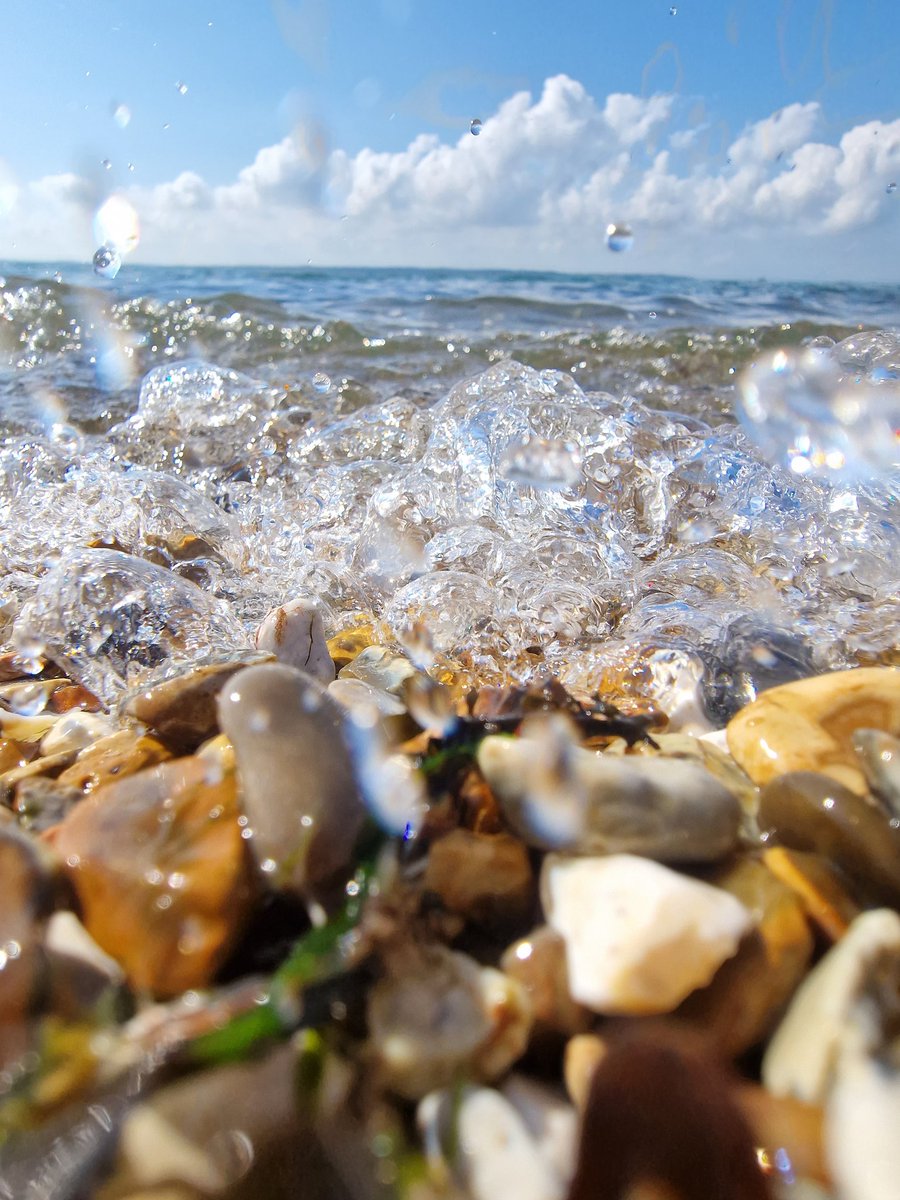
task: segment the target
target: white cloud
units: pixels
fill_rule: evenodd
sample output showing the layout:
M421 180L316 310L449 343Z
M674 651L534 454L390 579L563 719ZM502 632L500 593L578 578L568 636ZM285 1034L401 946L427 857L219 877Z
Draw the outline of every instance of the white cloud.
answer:
M698 133L686 103L669 94L646 97L617 93L597 100L576 80L561 74L547 80L539 96L517 91L484 119L480 137L464 131L453 144L424 133L398 151L329 149L324 130L308 123L260 152L227 183L213 187L192 170L151 187L132 187L123 192L140 214L143 241L137 255L152 261L337 262L596 268L606 266L601 233L609 221L629 221L637 236L628 266L649 271L703 270L705 263L736 274L792 270L783 252L804 253L817 274L827 270L827 249L851 233L869 247L869 264L888 271L883 251L886 224L900 225L900 196L887 193L888 183L900 180L900 122L871 121L847 130L836 142L820 137L825 121L818 102L797 103L746 125L722 156L697 160ZM21 255L76 257L85 253L86 221L103 199L95 184L73 174L55 175L22 185L7 172L1 180L0 231L14 235ZM833 261L846 270L847 255L835 252Z

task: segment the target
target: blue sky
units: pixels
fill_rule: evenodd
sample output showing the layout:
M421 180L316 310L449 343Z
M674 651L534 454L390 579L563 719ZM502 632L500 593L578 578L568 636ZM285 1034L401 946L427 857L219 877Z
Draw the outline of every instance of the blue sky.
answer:
M895 0L638 0L533 6L518 0L159 0L6 1L0 6L5 96L0 123L0 258L81 258L92 249L91 214L115 191L132 205L142 226L135 261L414 262L432 264L610 269L602 234L607 220L630 220L637 233L629 269L698 271L707 274L895 278L900 240L900 195L886 192L900 164L900 4ZM466 144L468 120L478 115L486 124L477 148Z

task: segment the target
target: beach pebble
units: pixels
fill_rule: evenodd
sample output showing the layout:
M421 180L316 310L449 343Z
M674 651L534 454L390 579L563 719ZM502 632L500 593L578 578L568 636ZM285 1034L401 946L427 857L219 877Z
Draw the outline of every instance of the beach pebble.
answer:
M53 903L53 885L48 863L39 846L23 834L8 826L0 826L0 878L3 888L0 909L0 1034L24 1018L35 997L38 976L43 962L42 943L45 922ZM0 1035L0 1064L7 1039Z
M823 855L793 850L779 846L772 846L763 851L763 861L770 871L794 891L802 903L808 918L826 939L832 943L839 940L860 911L860 907L848 894L845 879Z
M860 728L874 728L900 737L900 669L871 667L830 673L772 688L732 718L728 726L728 745L733 756L756 783L765 784L775 777L793 771L815 771L827 774L859 794L866 793L866 782L853 746L853 736Z
M353 772L342 710L318 681L298 670L278 663L250 667L236 674L218 698L221 727L234 746L240 782L241 805L251 831L250 849L271 886L306 894L309 888L328 880L349 863L365 812Z
M530 1027L530 1010L524 989L514 980L496 969L480 967L472 958L440 946L428 946L397 965L371 988L368 999L369 1040L385 1085L408 1099L418 1099L464 1075L488 1081L504 1073L526 1048Z
M493 1088L469 1086L457 1097L447 1092L430 1094L418 1107L417 1119L432 1172L440 1182L450 1172L472 1200L494 1200L501 1195L515 1196L519 1200L564 1200L567 1178L558 1172L529 1130L523 1116L509 1099Z
M892 736L884 731L872 729L857 729L853 735L852 743L872 792L881 800L892 817L900 821L900 737Z
M20 828L34 834L39 834L59 823L82 798L80 790L61 783L56 779L40 776L23 780L16 786L13 806Z
M79 753L74 762L59 774L58 783L87 792L91 791L102 784L126 777L171 758L171 752L157 739L133 729L122 729L94 743Z
M582 1033L571 1037L566 1044L564 1055L563 1072L566 1089L573 1103L580 1112L586 1104L592 1076L608 1050L607 1042L596 1033Z
M123 714L145 725L176 754L185 754L193 751L202 742L218 732L217 697L224 685L240 670L257 662L268 661L268 657L250 652L228 662L202 663L129 696L122 705Z
M763 1084L776 1095L792 1096L807 1103L822 1104L827 1099L844 1045L857 1046L861 1036L876 1044L883 1035L879 1028L883 1021L897 1022L897 998L900 993L900 915L891 909L877 909L863 913L853 922L844 938L830 949L804 981L766 1050L762 1066ZM895 1062L893 1073L896 1078L898 1069Z
M77 894L85 927L101 948L121 965L132 987L162 997L207 985L243 929L253 894L237 804L235 779L198 758L171 761L99 788L76 806L54 833L52 843Z
M548 921L566 941L570 990L574 999L600 1013L645 1014L670 1012L696 988L707 985L721 965L736 952L740 939L752 928L752 915L740 901L723 890L689 878L649 860L629 855L574 859L551 855L544 861L541 889Z
M335 667L328 650L321 612L314 602L304 599L295 599L277 607L268 613L256 631L255 643L258 650L271 654L280 662L304 671L326 685L335 678Z
M807 923L804 908L792 890L761 863L746 858L715 879L716 884L742 902L754 918L754 929L740 941L736 954L723 964L708 986L692 993L678 1009L675 1015L696 1025L725 1058L736 1058L763 1040L773 1029L806 973L813 951L813 938Z
M508 821L528 844L583 854L616 853L637 854L669 862L714 861L723 858L737 843L742 810L736 796L699 763L662 757L604 755L578 746L570 737L565 719L535 716L525 723L520 738L490 737L483 740L478 752L478 766L499 800Z
M41 741L41 753L47 755L73 750L80 751L115 732L116 726L109 717L77 709L60 717L56 724L44 736Z
M494 929L518 925L527 918L534 903L536 887L527 849L520 840L507 834L486 835L459 828L438 839L430 847L423 882L425 889L436 894L450 911Z
M575 1001L570 994L565 942L560 934L548 926L540 926L512 944L501 957L501 968L524 987L528 995L537 1035L545 1033L571 1035L587 1030L596 1018L586 1006Z
M892 827L889 818L882 810L828 776L811 772L799 771L780 776L765 786L760 793L758 820L761 829L782 844L796 850L817 852L841 869L863 894L871 894L883 902L900 906L900 831Z

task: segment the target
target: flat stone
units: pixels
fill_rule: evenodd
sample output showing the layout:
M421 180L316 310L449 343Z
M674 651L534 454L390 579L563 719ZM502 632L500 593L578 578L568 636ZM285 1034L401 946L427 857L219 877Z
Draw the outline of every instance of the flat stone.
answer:
M478 764L511 825L529 845L584 854L638 854L668 862L715 861L727 855L737 844L742 811L737 797L700 764L685 759L656 756L602 754L582 748L571 738L565 718L534 717L526 721L520 737L488 737L479 745Z
M329 879L350 862L365 812L354 774L342 710L314 678L281 663L248 667L234 676L219 698L220 726L234 746L240 782L241 805L252 833L250 846L255 859L273 885L305 895L310 887Z
M270 660L268 655L249 653L232 661L202 664L127 697L122 707L124 715L147 725L155 735L177 754L191 753L198 745L218 732L217 698L222 688L236 673L249 665Z
M304 599L295 599L277 607L267 614L256 633L255 642L257 649L272 655L280 662L304 671L326 685L335 678L335 665L330 656L321 613L314 602Z
M756 783L763 784L778 776L792 771L814 771L827 774L861 795L866 792L866 781L853 747L853 736L860 728L874 728L900 737L900 670L889 668L860 668L817 676L770 689L736 715L728 725L728 744L733 756Z
M862 893L895 906L900 906L900 835L884 811L826 775L800 771L779 776L761 790L758 817L760 828L782 844L796 850L817 852L827 858L843 871Z
M722 964L735 953L741 938L753 927L752 915L740 901L723 890L689 878L649 860L629 855L574 859L551 855L545 859L540 887L549 924L562 935L566 943L570 990L574 999L600 1013L645 1014L670 1012L695 989L708 984Z
M78 897L85 927L99 946L122 966L133 989L164 997L208 985L241 932L254 896L237 806L235 778L197 758L171 761L99 788L75 807L56 832L52 842Z
M777 1095L791 1096L810 1104L823 1104L827 1098L843 1048L849 1044L855 1049L861 1035L875 1046L883 1035L877 1031L880 1007L891 1005L887 1029L896 1028L900 990L900 915L886 908L865 912L854 921L844 938L829 950L804 981L766 1051L761 1069L764 1086Z
M105 783L121 779L162 762L172 757L170 750L155 738L132 729L123 729L100 740L81 752L74 761L61 772L57 779L60 784L77 788L84 792L89 792Z
M715 878L715 884L740 900L752 914L755 927L741 941L736 954L721 967L708 986L692 993L674 1014L698 1026L725 1058L736 1058L760 1042L771 1032L806 973L815 944L801 903L793 891L761 863L746 858Z

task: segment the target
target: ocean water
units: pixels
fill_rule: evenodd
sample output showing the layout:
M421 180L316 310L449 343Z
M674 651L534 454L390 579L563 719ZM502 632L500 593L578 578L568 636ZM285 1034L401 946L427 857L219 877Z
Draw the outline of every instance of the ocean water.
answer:
M790 431L783 459L737 425L738 384L748 367L782 350L790 363L811 346L841 378L895 401L900 365L900 287L709 281L683 278L369 269L124 268L114 281L98 279L87 265L0 265L0 544L2 640L50 648L108 700L180 653L154 626L124 635L115 586L98 587L91 554L122 554L169 569L221 605L238 644L270 606L301 593L319 599L331 630L372 619L441 677L481 681L555 673L581 689L663 688L681 673L719 680L737 641L759 660L780 655L812 669L893 660L898 642L896 476L805 475L804 430ZM129 576L130 623L152 581ZM185 637L195 657L215 651L206 637ZM198 602L195 623L211 619Z

